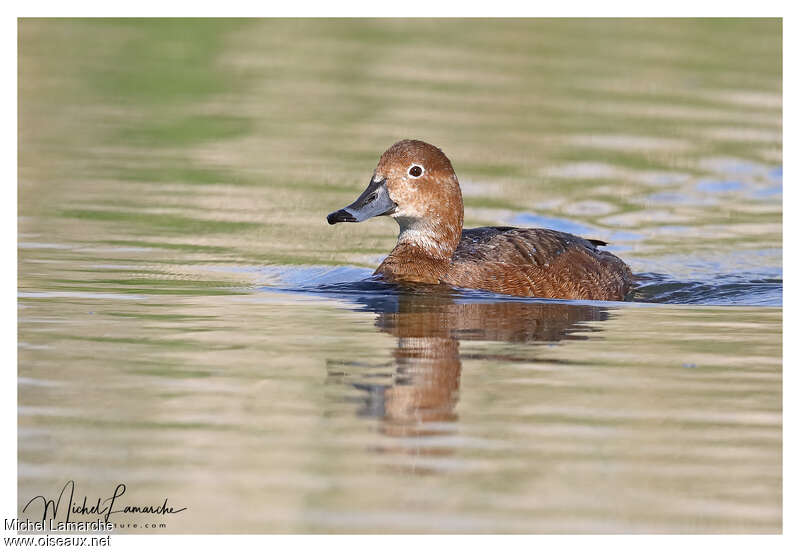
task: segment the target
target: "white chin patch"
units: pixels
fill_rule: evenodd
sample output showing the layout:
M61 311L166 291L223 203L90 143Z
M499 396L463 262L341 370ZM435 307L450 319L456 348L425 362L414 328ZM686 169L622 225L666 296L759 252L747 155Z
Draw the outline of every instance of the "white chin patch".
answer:
M439 253L442 249L442 245L439 241L435 239L435 235L427 229L420 229L411 227L402 230L398 239L398 243L404 243L414 245L423 249L431 253Z

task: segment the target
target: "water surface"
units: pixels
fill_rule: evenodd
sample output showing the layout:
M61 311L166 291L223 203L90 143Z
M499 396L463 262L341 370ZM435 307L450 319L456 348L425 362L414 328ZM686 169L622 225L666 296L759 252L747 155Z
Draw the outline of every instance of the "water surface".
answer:
M188 509L172 516L116 516L115 522L167 523L159 532L777 532L781 531L782 122L781 26L776 20L22 20L19 27L19 501L56 493L73 479L81 497L107 496L123 481L129 503L171 503ZM324 215L352 201L365 186L383 149L407 136L442 146L458 173L465 199L467 225L545 226L607 241L641 278L631 301L623 303L545 301L463 290L407 291L368 278L397 237L393 220L329 227Z

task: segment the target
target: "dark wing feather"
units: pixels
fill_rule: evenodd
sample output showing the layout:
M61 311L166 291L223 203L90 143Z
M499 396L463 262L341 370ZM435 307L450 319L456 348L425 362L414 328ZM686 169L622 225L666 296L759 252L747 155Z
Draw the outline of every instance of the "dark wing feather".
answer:
M633 277L627 265L611 253L600 250L596 246L607 244L600 240L588 240L568 233L545 229L498 227L483 227L463 230L461 240L454 254L450 281L455 285L513 294L556 298L622 300L630 287Z
M582 248L595 253L600 253L596 246L606 244L597 240L588 240L568 233L545 229L502 227L481 227L463 230L461 240L454 254L454 260L480 260L488 262L498 262L519 265L533 264L543 266L551 263L562 254L574 248Z

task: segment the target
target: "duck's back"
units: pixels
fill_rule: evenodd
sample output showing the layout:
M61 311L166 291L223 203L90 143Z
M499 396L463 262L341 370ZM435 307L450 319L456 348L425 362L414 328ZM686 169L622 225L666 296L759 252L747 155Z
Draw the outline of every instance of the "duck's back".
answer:
M589 240L567 233L544 229L501 227L482 227L463 230L460 243L453 255L452 263L444 281L449 284L462 287L480 289L514 295L569 299L610 300L623 300L633 282L633 276L628 266L616 256L597 247L605 242Z

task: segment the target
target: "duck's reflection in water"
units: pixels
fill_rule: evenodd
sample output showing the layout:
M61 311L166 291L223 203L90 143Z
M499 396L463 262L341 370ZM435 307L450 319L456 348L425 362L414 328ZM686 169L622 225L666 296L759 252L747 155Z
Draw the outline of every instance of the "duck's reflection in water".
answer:
M460 341L465 340L523 343L545 342L550 343L568 339L587 339L587 332L599 330L582 322L606 320L609 307L555 302L507 301L493 302L466 302L456 296L411 293L397 295L392 300L365 302L366 309L377 313L375 327L397 338L397 344L392 353L391 383L376 383L365 375L355 381L349 377L344 380L367 393L359 415L381 419L381 433L394 436L415 437L447 434L455 429L453 424L431 422L451 422L457 419L456 407L460 383L462 358L496 360L500 362L535 362L535 353L517 348L515 354L460 354ZM415 448L416 455L425 452ZM330 371L333 376L339 369Z

